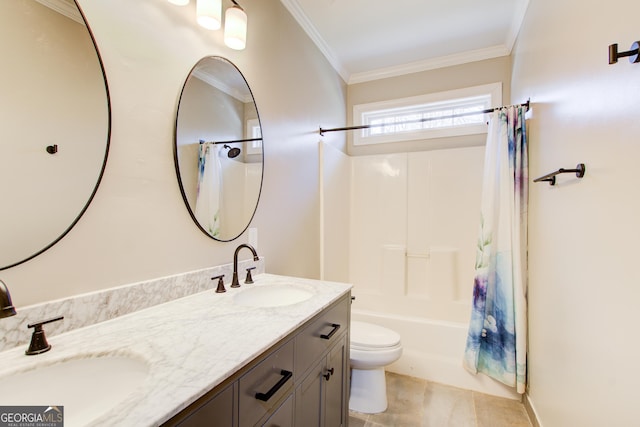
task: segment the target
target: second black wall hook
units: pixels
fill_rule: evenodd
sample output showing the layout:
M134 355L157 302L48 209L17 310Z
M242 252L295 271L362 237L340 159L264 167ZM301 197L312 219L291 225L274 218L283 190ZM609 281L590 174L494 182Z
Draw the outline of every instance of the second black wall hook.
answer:
M640 42L638 40L632 44L630 51L618 52L618 43L609 45L609 64L613 64L617 63L618 59L622 57L630 57L629 60L632 63L636 63L640 62Z

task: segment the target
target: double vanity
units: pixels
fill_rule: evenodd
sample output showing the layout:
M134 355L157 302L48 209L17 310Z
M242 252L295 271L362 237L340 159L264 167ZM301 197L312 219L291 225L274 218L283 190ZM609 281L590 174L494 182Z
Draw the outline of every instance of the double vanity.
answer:
M0 353L0 401L5 405L59 405L64 407L65 426L174 426L230 426L277 425L281 426L346 425L348 406L349 324L350 316L350 285L339 283L264 274L254 275L254 283L216 294L213 281L210 289L48 338L53 350L36 356L26 356L21 346Z

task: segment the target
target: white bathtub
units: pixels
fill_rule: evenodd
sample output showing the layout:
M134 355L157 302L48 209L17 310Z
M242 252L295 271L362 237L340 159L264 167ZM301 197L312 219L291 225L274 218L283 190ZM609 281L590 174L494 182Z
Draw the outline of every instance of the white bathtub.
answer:
M387 371L424 379L465 389L477 391L497 396L520 400L520 396L513 389L506 386L481 374L473 375L462 367L462 358L465 346L467 333L467 324L414 317L404 316L361 310L352 307L352 320L364 321L390 328L401 335L403 350L403 355L398 361L387 367Z

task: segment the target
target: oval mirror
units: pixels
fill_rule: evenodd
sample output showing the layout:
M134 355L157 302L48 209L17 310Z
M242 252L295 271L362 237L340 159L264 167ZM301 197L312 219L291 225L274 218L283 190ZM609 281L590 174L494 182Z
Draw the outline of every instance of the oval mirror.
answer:
M32 258L50 248L69 232L86 210L96 191L104 170L109 145L110 113L108 90L101 61L92 37L82 15L73 0L13 0L0 2L0 51L5 59L0 80L0 115L3 119L0 131L0 195L2 202L2 220L0 224L0 270L15 266Z
M182 195L191 217L203 232L216 240L229 241L241 235L248 226L257 208L262 184L263 168L262 134L257 108L251 91L243 75L233 63L221 57L207 57L200 60L191 71L183 87L179 102L176 123L174 153L176 171Z

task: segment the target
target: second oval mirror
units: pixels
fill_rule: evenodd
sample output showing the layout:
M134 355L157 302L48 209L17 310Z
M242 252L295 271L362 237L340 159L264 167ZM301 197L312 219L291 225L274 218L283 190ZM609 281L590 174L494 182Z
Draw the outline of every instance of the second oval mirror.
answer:
M176 123L174 153L176 170L183 198L192 218L203 232L216 240L229 241L238 237L248 226L257 208L262 184L263 168L262 133L257 108L249 86L236 66L222 57L207 57L200 60L192 70L185 83L179 101Z

